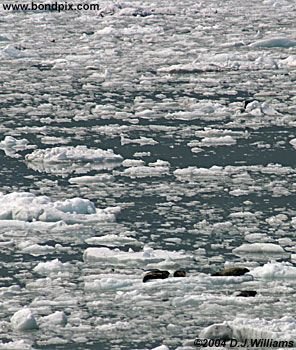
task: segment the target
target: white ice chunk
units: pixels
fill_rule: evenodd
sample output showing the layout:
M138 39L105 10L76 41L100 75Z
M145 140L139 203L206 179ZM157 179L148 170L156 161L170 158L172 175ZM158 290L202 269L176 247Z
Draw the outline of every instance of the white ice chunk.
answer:
M33 270L33 271L43 275L50 275L51 273L55 273L64 271L66 269L70 267L69 263L63 263L58 259L53 259L55 260L44 262L40 262Z
M84 185L91 184L98 184L107 182L112 181L114 181L114 177L112 175L108 174L100 174L98 175L90 176L86 176L74 177L69 179L69 183L74 184L79 184L77 185L84 184Z
M160 163L155 162L157 163L150 163L149 166L133 166L125 169L122 174L123 176L127 176L132 178L151 177L157 177L169 174L170 169L167 163L168 162Z
M29 222L43 221L44 222L52 222L63 221L69 224L89 222L111 221L115 221L115 215L120 211L120 207L108 207L104 209L99 209L90 201L86 199L78 198L67 199L63 201L52 201L48 196L35 196L34 194L27 192L14 192L4 195L0 193L0 220L15 220Z
M268 263L263 266L258 267L249 272L253 275L253 276L258 278L273 279L296 279L296 267L295 267L291 264L287 262L275 262L271 263Z
M296 138L292 139L288 142L295 148L296 148Z
M67 318L64 312L62 311L57 311L47 316L42 317L41 322L46 325L57 326L65 326L67 322Z
M122 263L131 264L146 263L159 262L167 259L178 260L187 260L193 257L174 251L167 251L158 249L154 250L148 247L144 247L142 251L138 252L131 251L127 252L122 251L117 249L112 250L108 248L99 247L101 248L87 248L84 252L84 256L83 254L84 261L90 262L94 261L108 261L111 263L118 264Z
M111 247L121 246L128 245L140 245L141 243L135 239L134 238L123 235L108 234L103 236L97 237L92 237L85 240L86 243L92 245L105 245Z
M211 339L218 339L227 341L233 338L233 329L226 323L222 323L224 324L214 324L207 327L201 331L199 336L200 338Z
M31 330L39 328L38 327L36 320L32 312L29 308L24 308L22 309L17 311L11 318L11 324L14 329L20 331L24 331Z
M26 341L22 339L21 340L17 340L8 342L0 343L0 349L7 350L34 350L31 344Z
M0 143L0 149L2 149L5 153L8 156L16 158L17 157L21 157L16 152L21 151L29 149L33 149L37 147L36 145L30 145L28 140L26 139L17 139L11 136L6 136Z
M132 144L138 144L142 146L145 145L153 145L158 144L158 142L151 138L143 137L141 136L140 138L136 139L129 139L121 135L121 145Z
M74 147L70 146L62 146L58 147L43 149L39 149L34 151L26 156L26 160L29 162L59 163L76 162L86 163L89 162L102 162L117 161L121 162L122 158L121 156L116 154L111 150L94 149L90 149L85 146L78 146Z
M228 145L232 145L236 144L236 141L232 136L228 135L227 136L215 137L206 137L201 140L200 144L201 148L203 146L209 147L218 146Z
M272 243L253 243L251 244L243 244L240 246L234 249L233 250L234 253L253 253L257 254L260 253L265 253L280 254L285 253L284 249L280 246Z
M145 164L143 160L130 159L126 159L122 162L122 166L126 167L141 166Z

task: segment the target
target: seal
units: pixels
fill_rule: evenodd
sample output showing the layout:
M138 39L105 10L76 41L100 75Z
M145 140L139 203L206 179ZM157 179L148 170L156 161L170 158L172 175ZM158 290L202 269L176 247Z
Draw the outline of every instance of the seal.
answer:
M245 274L250 271L250 270L246 268L237 267L234 267L230 268L226 268L221 271L217 272L212 274L212 276L241 276Z
M242 291L241 291L237 294L234 296L241 297L255 297L257 293L256 291L248 290L244 290Z
M168 271L162 270L157 270L155 269L145 274L143 278L143 283L145 283L149 281L149 280L160 279L165 279L169 277L170 273Z
M173 277L186 277L186 271L182 270L178 270L174 272Z

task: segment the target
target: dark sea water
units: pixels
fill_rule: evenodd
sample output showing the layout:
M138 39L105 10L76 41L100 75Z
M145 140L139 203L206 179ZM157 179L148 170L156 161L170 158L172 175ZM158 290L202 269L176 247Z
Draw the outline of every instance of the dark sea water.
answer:
M263 337L268 329L268 336L295 339L295 235L296 218L295 196L296 188L295 147L295 46L295 2L286 0L242 3L238 1L218 2L175 1L156 3L136 0L125 3L101 2L102 12L80 11L59 13L40 11L1 11L0 30L0 192L0 247L1 267L0 290L0 349L150 349L164 344L170 349L192 349L183 343L196 337L203 328L215 323L230 322L235 329L249 329L242 337ZM26 192L58 202L77 197L90 200L99 209L119 206L121 210L114 220L92 221L74 211L72 223L54 219L15 219L8 212L31 213L38 209L33 199L28 203L18 202L19 192ZM82 153L77 161L51 162L40 158L32 162L27 158L38 149L82 146L92 150L109 149L123 158L120 162L86 161ZM276 265L250 278L210 279L210 274L228 266L247 266L251 271L269 262ZM143 269L186 269L188 278L164 280L143 284ZM10 318L23 307L30 308L39 326L37 330L16 330ZM87 253L91 247L107 247L131 254L131 258L123 259L107 256L90 259ZM133 260L133 252L143 252L143 248L174 254L169 259L143 253L143 259ZM234 298L233 292L245 289L258 290L255 298ZM67 319L66 325L56 320L49 324L44 317L62 311ZM243 245L261 243L261 252L249 250L242 253L233 250ZM119 237L115 242L90 243L90 238L112 235ZM7 142L6 136L29 141L23 148ZM39 270L35 268L58 258L57 265ZM273 254L265 244L273 244L283 251ZM133 168L126 160L144 161ZM5 195L16 193L8 203ZM269 43L258 44L259 40L270 39Z

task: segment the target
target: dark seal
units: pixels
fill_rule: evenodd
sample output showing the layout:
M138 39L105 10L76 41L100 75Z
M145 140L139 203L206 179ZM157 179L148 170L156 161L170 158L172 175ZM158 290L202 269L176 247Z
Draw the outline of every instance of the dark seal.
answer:
M170 273L168 271L160 270L154 270L149 272L144 275L143 280L144 283L150 280L159 279L165 279L169 277Z
M174 272L173 277L186 277L186 271L182 270L178 270Z
M255 297L257 293L256 291L249 290L246 290L238 292L239 293L235 295L238 297Z
M249 272L249 269L245 268L237 267L234 267L230 268L226 268L219 272L213 273L212 276L241 276Z

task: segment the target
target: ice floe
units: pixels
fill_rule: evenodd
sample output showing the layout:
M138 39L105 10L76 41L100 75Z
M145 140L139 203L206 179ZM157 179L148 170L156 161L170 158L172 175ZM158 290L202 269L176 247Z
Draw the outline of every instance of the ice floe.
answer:
M247 244L247 243L233 249L233 253L236 255L245 257L246 259L247 257L251 260L255 259L255 260L259 261L261 260L265 261L271 259L282 259L282 258L286 259L290 257L290 256L289 252L286 252L281 246L271 243L253 243Z
M135 252L131 249L127 252L117 249L112 250L108 248L87 248L84 252L83 257L85 262L92 262L101 261L108 262L114 264L127 264L128 266L133 265L139 266L144 265L151 263L155 263L163 261L167 259L171 259L175 261L182 261L191 260L193 256L182 254L184 253L173 251L168 251L157 249L153 249L148 247L144 247L142 251Z
M42 262L38 263L38 265L34 267L34 272L35 272L42 275L51 275L52 273L54 274L65 271L71 269L71 264L67 263L63 263L58 259L53 259L55 260L44 262Z
M56 327L65 326L67 323L67 317L63 311L57 311L47 316L42 317L40 321L40 326L45 327L52 326Z
M161 345L159 346L158 346L150 350L169 350L169 348L165 345Z
M296 267L291 264L292 263L286 262L272 262L256 268L251 271L250 274L257 278L273 279L277 280L278 279L296 279Z
M26 156L26 160L29 162L59 163L76 162L80 162L84 163L91 162L100 162L117 161L121 162L122 158L121 156L116 154L111 150L94 149L90 149L85 146L78 146L74 147L70 146L62 146L58 147L43 149L39 149Z
M145 145L153 145L158 144L158 142L151 138L149 138L141 136L140 138L136 139L130 139L122 135L121 136L121 145L132 144L138 144L142 146Z
M230 338L238 340L239 342L243 342L247 339L269 339L273 341L287 341L295 339L295 328L291 325L295 325L295 319L292 317L286 316L279 319L267 320L258 318L256 319L250 319L238 317L231 321L220 324L215 324L204 329L200 334L201 338L203 336L210 339L217 339L220 332L224 337L230 339Z
M32 348L32 343L24 340L17 340L13 341L5 342L0 342L0 349L7 350L34 350L33 346Z
M111 180L111 182L115 180L113 176L109 174L98 174L100 175L88 176L80 176L69 178L69 183L73 184L84 185L92 185L90 184L97 185L103 183L110 182Z
M56 147L44 149L38 149L29 154L27 154L25 158L29 167L41 172L47 172L55 174L59 174L75 172L87 172L94 169L112 169L120 164L122 160L121 155L115 154L112 150L92 149L88 148L85 146L63 146L59 147Z
M17 139L11 136L6 136L0 143L0 149L2 149L5 153L8 156L17 158L21 156L17 153L17 152L30 149L33 149L37 147L36 145L31 145L27 139Z
M296 40L291 39L286 37L274 37L272 38L266 39L262 39L254 42L249 45L251 47L257 47L268 48L277 47L286 48L295 47L296 45Z
M18 247L23 254L29 254L35 256L50 254L56 251L55 247L47 245L31 244L30 242L26 242L24 243L20 243L18 246Z
M8 194L0 194L0 222L9 220L24 221L33 223L37 221L52 223L54 222L63 221L68 224L83 223L93 223L103 221L114 221L117 213L120 211L120 207L110 207L103 209L99 209L90 201L86 199L78 198L67 199L63 201L54 201L50 198L46 196L37 196L28 192L13 192Z
M141 245L141 243L137 240L124 234L117 235L113 234L103 235L105 236L86 238L85 242L90 245L102 245L110 247L121 247L125 245Z
M244 244L238 247L233 250L234 253L265 253L280 254L284 253L284 249L280 246L275 244L269 243L255 243L251 244Z
M121 173L123 176L127 176L132 178L151 177L156 177L165 175L169 174L170 170L170 163L166 161L160 160L155 161L157 162L149 163L148 166L143 165L139 165L143 163L140 161L137 162L138 165L128 167Z
M280 113L279 113L267 103L266 102L260 103L259 101L255 100L249 103L248 103L245 109L246 112L254 116L258 116L267 115L273 116L280 115Z
M236 141L232 136L228 135L229 136L213 137L206 137L201 140L200 145L200 146L207 147L217 146L226 145L231 145L236 144Z
M39 328L38 327L35 317L31 310L28 308L24 308L22 309L17 311L11 318L11 324L13 328L19 331L26 331L31 330Z

